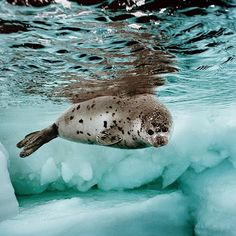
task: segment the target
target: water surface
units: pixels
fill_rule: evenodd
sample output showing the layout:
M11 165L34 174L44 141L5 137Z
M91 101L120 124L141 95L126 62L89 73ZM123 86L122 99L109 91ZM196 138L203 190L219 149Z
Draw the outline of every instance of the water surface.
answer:
M80 229L96 231L96 227L91 227L88 220L92 218L101 235L108 231L120 234L116 229L117 224L130 235L130 229L137 233L149 235L164 230L175 232L177 228L180 235L191 235L191 226L198 235L233 235L235 222L234 190L236 158L235 143L236 125L235 121L236 95L236 8L227 1L206 1L217 4L206 6L205 1L190 7L188 0L182 7L163 8L148 1L135 9L128 4L117 8L117 2L105 9L102 4L86 5L70 2L69 8L59 4L54 4L41 8L13 6L2 0L0 6L0 138L9 153L10 159L9 173L20 204L20 214L14 218L1 224L0 229L8 235L29 234L47 235L53 232L59 236L72 227L71 235L75 235ZM14 146L25 134L49 125L76 99L85 99L94 93L100 96L105 94L118 93L131 94L146 92L154 92L157 96L170 110L174 118L174 131L170 144L160 149L148 149L128 151L73 143L58 139L43 147L28 159L18 158L19 150ZM124 224L123 217L129 222L140 222L139 228L132 228L128 222ZM112 215L111 219L113 223L109 224L106 217ZM166 85L153 89L158 85L162 84L164 78ZM58 228L58 220L63 223ZM225 199L231 199L226 204Z
M1 72L0 83L0 108L29 104L40 104L49 99L56 103L62 103L68 100L72 95L65 92L74 88L73 93L82 92L91 87L91 83L80 86L83 81L91 81L95 83L105 80L113 81L124 79L146 84L152 76L162 76L165 72L166 85L160 89L160 99L174 107L184 107L189 105L224 106L235 104L236 99L235 58L235 7L210 6L206 8L195 7L172 11L167 9L147 10L126 9L106 10L96 5L84 6L71 2L71 8L66 8L59 4L55 4L42 8L33 8L13 6L1 0L0 7L0 68ZM106 90L109 86L98 83L102 91Z

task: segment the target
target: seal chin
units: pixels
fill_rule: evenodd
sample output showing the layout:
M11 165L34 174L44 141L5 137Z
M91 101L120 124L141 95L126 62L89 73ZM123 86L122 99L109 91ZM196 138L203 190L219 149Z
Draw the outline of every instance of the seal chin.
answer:
M156 136L155 142L153 144L154 147L159 147L163 146L167 144L169 139L168 136L158 136L157 138Z

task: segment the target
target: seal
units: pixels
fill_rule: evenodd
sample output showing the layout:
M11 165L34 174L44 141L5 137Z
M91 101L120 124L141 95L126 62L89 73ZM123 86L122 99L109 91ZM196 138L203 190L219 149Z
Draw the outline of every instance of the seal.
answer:
M155 95L149 94L140 94L132 96L102 96L94 98L75 104L61 115L52 125L45 129L28 134L24 139L17 144L17 148L23 148L19 157L25 157L30 155L44 144L59 136L60 137L68 140L82 143L95 144L119 148L124 148L128 149L135 148L143 148L152 146L159 147L167 144L169 139L172 123L172 118L170 113L166 107L156 99Z

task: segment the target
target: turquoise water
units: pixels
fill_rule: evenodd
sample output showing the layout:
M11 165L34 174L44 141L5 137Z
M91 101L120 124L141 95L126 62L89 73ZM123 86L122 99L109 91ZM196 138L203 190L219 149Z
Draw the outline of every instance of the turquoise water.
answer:
M20 206L20 214L10 220L0 224L0 234L9 235L18 235L19 231L24 235L50 235L57 228L55 235L64 235L68 225L73 229L67 235L77 235L77 226L86 232L93 229L88 235L94 235L98 226L97 235L140 235L156 235L152 232L163 232L157 235L191 235L193 229L197 235L234 235L236 214L235 203L236 196L235 185L236 152L235 145L236 124L235 120L236 110L236 8L211 5L206 8L191 7L173 11L169 9L143 10L131 9L105 10L98 6L84 6L70 1L71 8L56 3L43 8L33 8L13 6L0 0L0 141L9 153L9 172ZM144 87L157 76L165 78L166 84L156 90L157 97L170 109L174 119L173 136L168 146L156 150L152 148L141 150L120 150L73 143L60 139L53 141L38 151L31 157L23 160L18 157L19 151L14 145L26 134L45 127L53 122L71 103L72 95L78 93L84 96L93 88L105 93L119 79L130 80L133 87ZM136 221L140 231L133 231L120 219L124 217L128 221ZM71 215L65 226L59 221L59 229L57 220L66 218ZM108 215L115 221L111 223L111 229L106 225ZM86 226L85 221L91 218L94 227ZM116 231L116 227L125 229L122 234ZM78 212L82 212L81 219L77 217ZM140 213L148 213L139 219ZM32 229L27 227L29 221L32 225ZM171 232L165 231L170 225Z
M1 67L0 94L1 98L0 108L29 104L37 104L46 99L62 102L64 97L60 94L62 88L81 79L91 80L114 79L134 73L144 76L172 71L164 65L168 64L172 67L178 68L178 72L167 77L167 85L161 89L160 97L165 103L184 108L187 105L208 105L225 106L236 103L235 85L235 8L221 8L217 6L211 6L206 9L194 8L197 14L193 14L193 9L189 8L171 13L167 11L131 11L121 10L115 11L106 11L98 7L89 6L82 6L72 2L71 8L65 8L60 4L38 9L12 6L1 0L0 11L0 17L1 21L0 36L1 51L0 55ZM171 63L164 57L174 57ZM56 92L57 96L53 96Z

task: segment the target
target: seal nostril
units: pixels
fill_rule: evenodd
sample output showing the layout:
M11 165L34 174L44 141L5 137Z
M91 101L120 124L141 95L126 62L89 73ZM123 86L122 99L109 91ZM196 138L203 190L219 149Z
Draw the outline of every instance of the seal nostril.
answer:
M166 127L164 127L160 130L163 132L168 132L168 128Z

